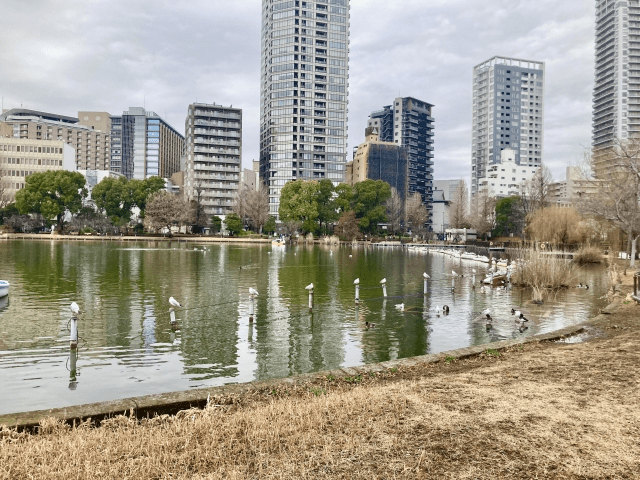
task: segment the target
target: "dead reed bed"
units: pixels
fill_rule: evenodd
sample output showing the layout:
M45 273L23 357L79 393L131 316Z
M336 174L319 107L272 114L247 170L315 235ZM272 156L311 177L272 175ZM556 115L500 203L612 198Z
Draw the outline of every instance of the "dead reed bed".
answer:
M141 421L122 416L107 421L98 429L85 424L73 429L54 421L45 421L38 436L0 429L0 479L57 478L185 479L316 478L366 479L389 478L490 479L515 478L601 479L635 478L640 469L640 407L637 392L637 373L640 362L637 331L594 346L581 344L559 347L531 345L460 361L451 359L436 366L403 367L396 373L371 373L343 379L319 378L310 384L269 391L257 391L239 398L215 398L207 409L186 411L173 418L165 416Z
M577 250L574 254L573 259L576 263L580 265L591 264L596 264L604 262L604 257L603 253L601 249L593 246L584 246Z
M556 290L570 286L575 279L576 271L574 264L564 259L557 256L545 254L539 251L527 250L521 253L517 266L511 276L511 282L516 285L531 287L533 290L533 300L542 301L542 295L545 290Z

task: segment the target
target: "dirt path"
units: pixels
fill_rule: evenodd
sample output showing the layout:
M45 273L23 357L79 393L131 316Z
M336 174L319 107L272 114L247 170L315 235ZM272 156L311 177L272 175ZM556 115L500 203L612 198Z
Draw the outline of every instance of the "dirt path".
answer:
M464 360L402 368L341 379L322 378L278 390L257 390L239 396L213 399L209 408L140 422L122 416L108 421L99 428L82 427L72 430L56 422L44 423L41 435L20 434L6 430L0 431L0 479L45 478L335 478L542 479L595 479L640 478L640 308L629 301L595 327L598 335L584 344L538 343L515 347L505 352L491 352Z

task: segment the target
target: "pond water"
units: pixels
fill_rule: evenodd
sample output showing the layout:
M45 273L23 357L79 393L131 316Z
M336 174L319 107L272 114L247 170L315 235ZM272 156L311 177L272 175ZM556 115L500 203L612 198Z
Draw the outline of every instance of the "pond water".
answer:
M472 289L471 269L478 269L478 282L488 266L435 253L426 254L399 248L368 247L195 245L168 241L129 243L104 242L2 241L0 245L0 278L11 282L10 296L0 299L0 414L50 408L231 383L274 378L427 354L526 335L548 332L586 320L601 308L606 279L601 268L582 268L576 274L575 283L589 283L591 289L568 289L546 299L544 305L532 305L529 289ZM80 340L77 360L69 357L70 302L77 301L82 311L79 323ZM171 329L168 299L172 295L184 305L177 312L179 331ZM530 320L529 329L521 334L509 310L521 309ZM258 289L254 323L249 323L250 287ZM490 307L495 322L488 332L479 312ZM314 310L309 312L306 285L313 282L315 287ZM360 277L360 303L356 307L353 280ZM423 271L431 276L428 296L423 296ZM382 299L381 278L386 277L389 299ZM449 305L449 316L439 315L432 307ZM451 292L453 269L466 276L455 280L455 292ZM365 322L376 323L375 328L366 329ZM404 313L395 306L404 303Z

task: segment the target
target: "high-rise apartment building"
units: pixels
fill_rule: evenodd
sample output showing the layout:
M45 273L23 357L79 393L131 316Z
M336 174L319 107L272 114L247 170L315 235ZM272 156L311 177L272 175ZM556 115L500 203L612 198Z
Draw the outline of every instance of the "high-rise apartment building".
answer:
M543 157L545 64L541 62L503 57L494 57L474 67L473 72L472 155L471 180L471 194L475 195L479 188L479 179L486 177L490 166L500 162L502 149L509 148L515 150L515 164L537 167L541 166Z
M335 183L344 182L347 140L349 36L349 0L262 0L260 168L260 176L269 190L270 213L277 216L281 189L287 182L298 179L330 179Z
M83 170L91 169L100 170L110 170L110 114L106 112L79 112L78 117L72 117L21 108L8 110L0 116L0 121L5 127L0 129L14 138L37 140L61 140L72 147L75 151L76 169Z
M408 183L407 187L410 194L416 192L420 193L424 205L429 206L432 201L433 181L434 119L432 115L433 105L411 97L395 98L393 105L386 106L381 110L373 112L369 117L368 126L378 128L380 141L387 142L392 142L406 149L408 156Z
M180 170L180 159L184 152L184 137L174 129L156 113L140 107L130 107L128 111L123 112L122 116L111 116L111 170L124 176L129 179L145 179L152 176L169 177Z
M610 146L614 139L622 141L640 133L640 45L640 2L636 0L596 0L595 74L595 83L593 97L593 149L597 159L598 151ZM596 175L604 173L596 164Z
M185 123L186 140L185 195L190 200L199 200L207 216L231 214L231 209L240 184L242 157L242 110L238 108L226 107L214 104L195 103L188 106L188 113Z

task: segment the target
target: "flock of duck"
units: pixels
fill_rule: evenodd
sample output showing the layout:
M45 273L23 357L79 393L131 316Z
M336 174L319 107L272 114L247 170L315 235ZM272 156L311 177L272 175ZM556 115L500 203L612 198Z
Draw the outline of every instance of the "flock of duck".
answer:
M528 329L528 326L525 324L530 321L523 313L522 311L516 310L512 307L511 313L515 318L515 323L518 327L519 332L522 333ZM491 315L491 309L485 309L482 313L481 319L484 319L487 332L493 328L493 318Z

